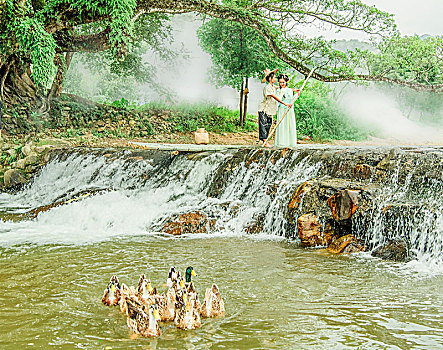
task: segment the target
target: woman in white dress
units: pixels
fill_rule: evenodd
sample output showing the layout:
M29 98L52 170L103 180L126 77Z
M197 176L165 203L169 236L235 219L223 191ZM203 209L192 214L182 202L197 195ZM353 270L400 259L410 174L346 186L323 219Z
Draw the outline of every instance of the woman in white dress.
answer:
M277 127L274 146L282 147L293 147L297 145L297 139L296 120L293 106L291 106L285 117L278 127ZM294 92L301 93L296 89L292 89L287 86L287 83L289 80L288 76L284 74L280 74L278 77L279 87L276 93L279 99L286 104L292 104L294 97ZM287 110L289 108L282 104L279 104L277 112L277 123L282 117Z

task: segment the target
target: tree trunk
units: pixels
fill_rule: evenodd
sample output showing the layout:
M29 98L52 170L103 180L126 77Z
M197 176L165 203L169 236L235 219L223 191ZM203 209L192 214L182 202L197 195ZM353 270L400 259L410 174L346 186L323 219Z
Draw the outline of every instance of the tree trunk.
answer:
M243 116L241 126L244 126L247 116L247 111L248 105L247 105L249 89L248 91L248 78L245 78L245 82L244 99Z
M239 123L241 126L243 115L243 100L244 94L243 96L244 88L244 81L242 80L241 88L240 93L240 106L239 104L240 110Z
M13 56L9 56L0 67L0 97L5 104L5 105L20 104L34 103L36 100L37 89L30 77L31 72L29 63L23 63L21 62Z
M65 63L62 62L59 55L55 56L57 61L56 63L58 67L57 72L52 85L51 88L49 95L48 94L49 99L51 99L55 97L59 97L62 91L63 86L63 82L66 75L66 73L69 68L74 52L67 52L65 55Z

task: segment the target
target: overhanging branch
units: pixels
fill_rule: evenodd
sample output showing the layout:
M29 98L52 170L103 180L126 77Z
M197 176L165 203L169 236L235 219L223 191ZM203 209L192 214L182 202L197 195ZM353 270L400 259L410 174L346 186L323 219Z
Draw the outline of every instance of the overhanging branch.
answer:
M109 42L109 36L110 30L108 28L100 32L95 34L85 35L79 35L75 36L67 33L56 33L55 38L60 52L97 52L106 50L112 47Z
M250 27L254 29L263 36L271 51L279 58L291 66L304 75L308 75L310 68L299 59L295 59L286 52L280 48L276 34L272 30L269 25L263 22L258 11L252 12L247 9L235 8L221 5L213 2L198 0L142 0L137 2L136 14L140 11L145 11L145 13L181 13L196 12L218 18L237 22ZM397 79L393 79L379 75L373 75L355 74L357 75L335 74L327 75L317 71L312 76L314 79L325 82L355 81L359 80L370 81L381 81L398 84L412 88L416 90L440 92L443 91L443 84L431 85L404 81ZM97 34L67 37L63 38L56 38L61 51L78 51L89 52L102 51L110 48L109 39L109 32L105 31ZM99 16L95 17L90 14L81 16L70 8L63 8L57 17L57 21L47 24L51 31L58 31L60 27L65 23L71 26L78 24L95 22L101 20L106 19L106 16Z

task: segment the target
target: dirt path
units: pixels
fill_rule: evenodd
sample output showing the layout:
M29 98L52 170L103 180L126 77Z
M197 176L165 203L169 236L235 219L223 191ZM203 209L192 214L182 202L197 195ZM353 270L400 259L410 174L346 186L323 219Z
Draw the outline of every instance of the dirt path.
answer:
M337 140L321 142L308 140L299 140L298 143L303 144L325 144L347 146L384 146L407 145L413 146L422 145L443 145L443 137L441 142L422 140L424 141L410 140L402 141L394 139L386 139L371 137L367 140L363 141ZM240 133L224 133L220 134L214 133L209 133L210 144L233 145L260 145L257 132L242 132ZM186 144L194 144L193 132L187 133L163 134L144 138L135 138L130 140L136 142L159 143ZM71 144L76 146L107 147L125 147L129 139L105 138L95 138L85 139L80 142L77 140L70 140ZM272 144L272 139L270 143Z
M62 146L105 147L126 147L129 141L151 143L191 144L194 144L193 133L190 132L186 133L162 134L141 138L133 138L101 137L97 137L92 134L80 137L72 138L55 138L49 137L40 139L38 144L50 144ZM385 139L370 137L370 139L363 141L337 140L321 142L308 140L299 140L299 144L325 144L343 146L386 146L403 145L414 146L421 145L428 146L443 145L443 137L441 142L430 142L426 140L419 142L410 140L404 142L394 139ZM260 144L258 137L257 132L242 132L238 133L224 133L220 134L214 133L209 133L210 143L224 145L248 145L255 146ZM2 141L6 141L4 137Z

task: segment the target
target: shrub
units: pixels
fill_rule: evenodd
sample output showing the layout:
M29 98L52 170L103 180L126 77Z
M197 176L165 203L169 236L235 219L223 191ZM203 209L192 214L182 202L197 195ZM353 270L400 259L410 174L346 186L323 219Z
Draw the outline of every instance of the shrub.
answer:
M307 84L300 97L296 102L294 107L297 121L297 134L301 137L308 134L312 139L321 141L332 140L362 140L368 138L369 132L359 127L356 123L330 96L330 89L323 83L315 82Z
M221 107L208 103L198 103L194 104L184 103L177 105L170 105L163 103L154 102L137 107L144 111L148 111L152 114L165 114L165 112L170 116L168 122L170 122L174 131L181 132L190 132L194 131L198 128L204 128L208 131L220 133L221 132L229 132L252 131L257 129L255 122L256 117L249 115L243 127L239 126L239 112L231 110L225 107Z

